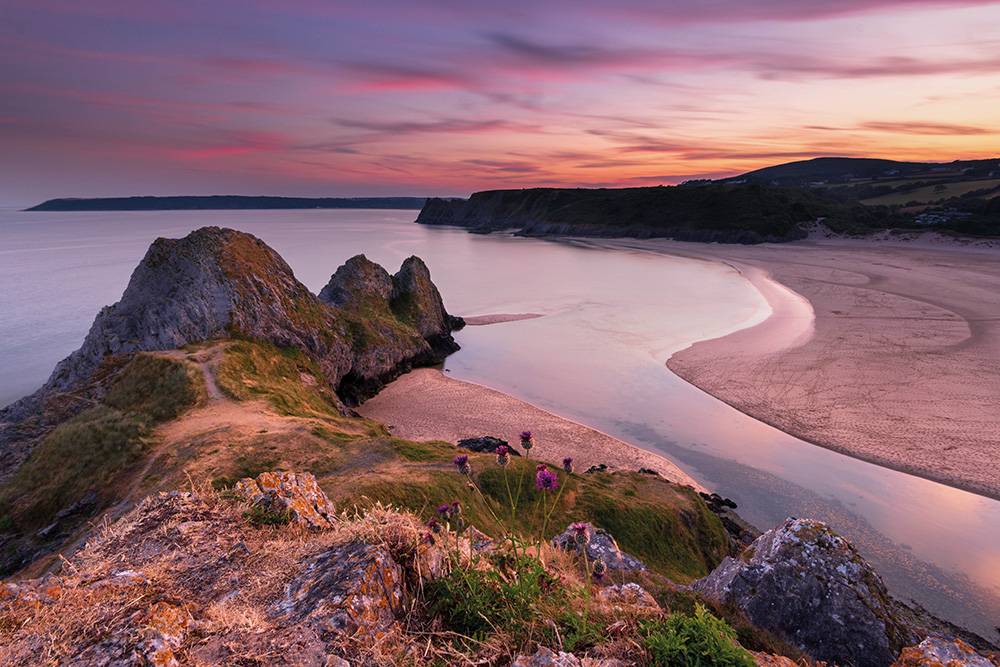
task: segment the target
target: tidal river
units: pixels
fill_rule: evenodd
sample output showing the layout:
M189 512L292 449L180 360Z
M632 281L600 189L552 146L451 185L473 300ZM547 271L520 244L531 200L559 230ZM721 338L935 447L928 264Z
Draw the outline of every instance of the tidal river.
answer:
M854 459L808 444L752 419L677 378L663 364L671 354L698 340L716 337L761 321L771 311L758 292L728 266L688 259L501 236L472 235L462 230L416 226L413 211L237 211L62 213L0 211L0 404L6 404L42 385L55 363L79 346L100 307L116 302L149 243L158 236L178 237L202 225L228 226L253 233L278 250L305 284L317 292L345 259L360 252L392 271L411 253L425 258L451 312L462 315L534 312L545 317L465 329L457 337L463 349L448 359L444 369L453 377L482 383L671 458L701 483L736 501L743 517L765 530L789 515L822 519L853 541L885 578L893 592L997 642L1000 619L1000 502Z

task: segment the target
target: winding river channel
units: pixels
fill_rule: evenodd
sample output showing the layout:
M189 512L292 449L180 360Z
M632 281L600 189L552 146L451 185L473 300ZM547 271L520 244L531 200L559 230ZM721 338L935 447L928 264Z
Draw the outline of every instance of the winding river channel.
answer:
M28 213L0 209L0 404L8 403L40 386L57 361L79 346L100 307L116 302L149 243L157 236L180 236L203 225L229 226L256 234L280 253L306 285L317 292L344 259L361 252L393 271L411 253L425 258L451 312L462 315L532 312L544 317L465 329L457 335L463 349L448 359L444 368L452 377L484 384L671 458L701 483L738 502L740 515L764 529L790 515L822 519L853 541L884 577L894 593L996 641L1000 614L1000 502L838 454L802 441L744 415L675 376L664 365L671 354L695 342L759 323L771 313L768 304L752 285L727 265L635 251L597 249L587 245L468 233L462 230L418 226L413 211L213 211L118 213Z

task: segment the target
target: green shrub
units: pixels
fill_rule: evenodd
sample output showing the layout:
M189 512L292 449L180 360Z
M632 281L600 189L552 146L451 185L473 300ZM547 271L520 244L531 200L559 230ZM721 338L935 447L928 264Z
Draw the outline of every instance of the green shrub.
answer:
M506 551L489 555L490 567L481 568L475 564L464 567L457 566L446 576L432 582L425 590L431 613L439 617L448 628L455 632L474 638L482 638L500 628L516 636L543 617L539 606L544 602L553 602L565 594L557 586L557 582L537 559L522 552L516 555Z
M703 606L697 605L693 615L674 613L664 619L643 623L640 630L643 636L643 643L649 655L650 665L664 667L754 667L755 662L749 653L736 643L736 633L726 622L712 615Z

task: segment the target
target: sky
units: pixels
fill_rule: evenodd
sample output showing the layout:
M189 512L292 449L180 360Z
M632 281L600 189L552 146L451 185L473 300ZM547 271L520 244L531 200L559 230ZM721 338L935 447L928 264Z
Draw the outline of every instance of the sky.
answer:
M28 205L47 198L155 194L270 194L306 196L465 195L475 190L540 186L637 186L735 174L766 165L820 156L870 156L939 161L1000 155L1000 3L965 0L620 0L616 1L340 0L0 0L0 205Z

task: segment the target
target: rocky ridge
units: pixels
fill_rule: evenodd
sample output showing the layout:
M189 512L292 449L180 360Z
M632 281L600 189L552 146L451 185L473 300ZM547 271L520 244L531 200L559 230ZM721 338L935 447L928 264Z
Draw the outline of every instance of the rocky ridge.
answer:
M58 364L43 388L0 411L0 478L11 472L26 456L33 441L57 423L101 398L100 371L107 360L145 351L170 350L213 339L244 338L300 350L317 362L327 383L350 404L370 395L386 382L415 365L436 363L458 348L450 333L464 322L447 314L425 264L417 257L408 258L394 278L362 256L351 259L335 273L319 298L298 281L285 261L263 241L247 233L216 227L203 227L180 239L156 239L135 269L120 301L101 310L80 348ZM357 296L348 299L345 289L359 288ZM354 307L363 299L365 309Z

